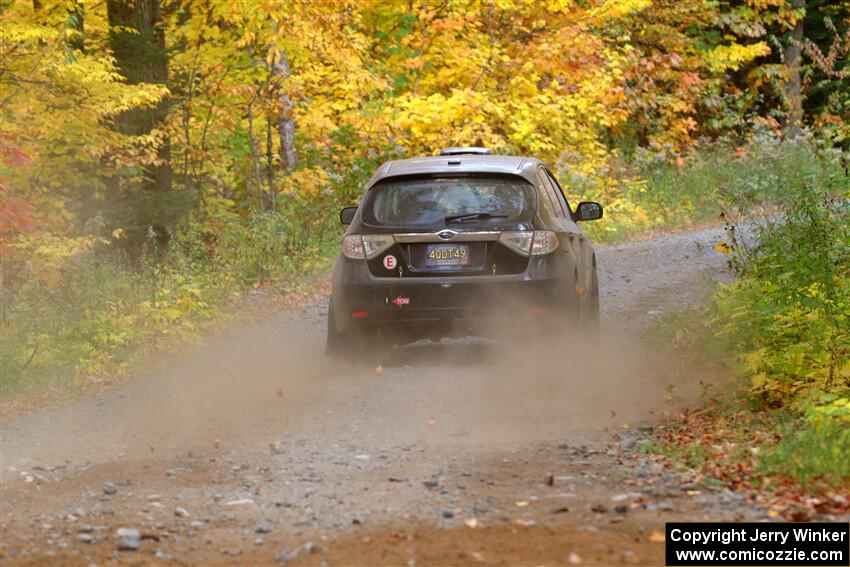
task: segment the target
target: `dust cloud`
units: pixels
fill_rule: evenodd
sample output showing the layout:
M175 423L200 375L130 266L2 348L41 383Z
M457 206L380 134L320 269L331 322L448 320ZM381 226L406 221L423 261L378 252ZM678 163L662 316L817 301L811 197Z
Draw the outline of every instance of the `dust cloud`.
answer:
M569 435L606 426L619 426L646 418L665 407L671 379L669 369L660 368L646 346L624 332L604 328L590 335L572 332L533 340L443 339L437 343L427 340L401 347L386 347L360 360L341 362L324 358L322 325L314 323L308 330L299 316L221 338L174 369L170 376L156 381L155 395L144 403L130 405L125 433L136 447L207 447L220 441L243 446L272 443L282 438L333 440L338 434L361 436L370 443L399 445L418 442L485 448Z

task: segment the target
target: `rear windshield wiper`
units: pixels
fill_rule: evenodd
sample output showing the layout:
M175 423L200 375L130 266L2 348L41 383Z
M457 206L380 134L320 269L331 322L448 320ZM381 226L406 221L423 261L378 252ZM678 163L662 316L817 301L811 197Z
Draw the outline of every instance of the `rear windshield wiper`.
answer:
M453 222L462 222L468 220L490 219L499 218L506 218L509 216L505 214L494 214L487 212L481 212L477 213L469 213L450 215L444 217L444 222L448 223Z

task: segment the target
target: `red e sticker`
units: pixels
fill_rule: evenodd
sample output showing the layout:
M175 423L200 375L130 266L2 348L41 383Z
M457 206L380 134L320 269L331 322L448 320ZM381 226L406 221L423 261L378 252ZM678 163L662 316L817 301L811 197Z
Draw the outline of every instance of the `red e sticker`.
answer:
M386 269L391 270L395 269L397 266L397 258L393 255L386 255L383 259L383 265Z

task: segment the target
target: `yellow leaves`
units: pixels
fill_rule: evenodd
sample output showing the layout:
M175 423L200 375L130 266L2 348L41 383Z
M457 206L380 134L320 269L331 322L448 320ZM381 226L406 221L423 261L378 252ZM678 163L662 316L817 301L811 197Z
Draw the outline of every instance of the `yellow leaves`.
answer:
M99 241L92 237L69 237L52 234L45 232L35 232L21 235L11 247L28 257L32 277L37 281L52 288L58 288L62 282L62 269L66 261L75 255L90 249Z
M591 15L596 23L602 23L606 19L617 19L632 13L641 11L652 5L652 0L605 0L601 5L590 12Z
M408 132L398 140L413 154L430 154L442 147L450 145L468 145L474 141L496 148L503 147L503 141L491 131L495 116L493 105L487 98L485 94L470 90L455 89L447 94L435 93L427 97L415 97L408 95L398 98L396 119L390 124L395 131Z
M282 193L301 195L315 195L324 190L328 189L330 182L330 178L327 172L323 169L319 167L313 167L296 170L289 175L285 177L282 183Z
M703 64L709 69L714 72L720 72L729 70L736 71L744 64L749 62L758 57L770 54L770 47L764 42L758 42L751 45L743 45L735 43L728 45L721 45L704 54L703 59Z

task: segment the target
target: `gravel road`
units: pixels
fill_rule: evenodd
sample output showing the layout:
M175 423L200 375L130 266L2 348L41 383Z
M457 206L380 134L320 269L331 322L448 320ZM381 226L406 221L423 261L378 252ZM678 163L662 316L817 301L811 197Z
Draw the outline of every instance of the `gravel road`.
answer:
M598 259L603 314L600 340L569 336L520 348L501 342L468 339L418 344L378 354L373 364L346 365L323 359L325 300L219 336L189 353L163 359L157 373L110 391L2 423L2 513L0 558L4 564L150 564L391 564L414 565L479 564L660 564L663 550L656 533L669 518L759 518L765 511L743 504L737 494L698 488L642 459L638 451L654 420L695 398L698 378L650 349L636 334L664 314L699 305L714 280L726 278L725 258L712 249L723 230L711 229L600 249Z

